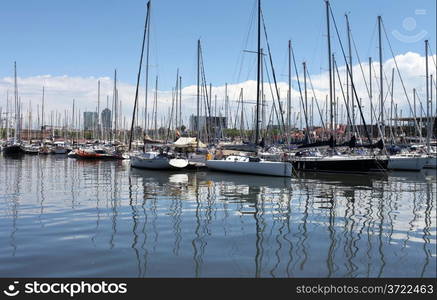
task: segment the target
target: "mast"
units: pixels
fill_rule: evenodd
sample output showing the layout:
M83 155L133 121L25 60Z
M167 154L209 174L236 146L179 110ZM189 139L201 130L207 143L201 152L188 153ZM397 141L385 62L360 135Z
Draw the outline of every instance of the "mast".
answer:
M395 69L393 68L392 68L391 87L391 95L390 114L389 126L391 134L393 131L393 117L394 97L394 73ZM397 136L393 136L393 141L391 142L395 143L395 137ZM397 110L395 113L395 118L397 118Z
M174 126L174 131L176 132L178 125L179 111L179 76L177 73L176 84L175 89L174 89L175 107L175 122L173 128ZM177 72L178 74L178 69Z
M244 137L244 101L243 88L241 88L240 92L241 108L240 125L240 131L241 137Z
M18 137L18 132L17 134L18 128L18 117L19 113L18 102L18 96L17 79L16 62L14 62L14 100L15 116L15 120L14 139L14 143L17 143Z
M373 58L369 57L369 93L370 109L370 113L371 123L370 121L371 127L371 136L373 140L373 104L372 100L373 96L372 81L372 59Z
M260 49L261 55L260 68L261 72L260 76L261 86L260 95L261 99L260 102L261 110L260 115L261 123L260 134L262 131L265 136L265 132L264 129L266 129L266 124L265 120L266 116L266 110L264 90L264 84L263 86L264 78L264 64L265 66L264 60L264 56L263 49ZM253 113L254 117L256 117L256 113Z
M224 102L225 118L226 122L229 123L228 116L228 95L227 97L228 93L227 89L228 87L226 82L225 85L225 102L224 100L225 104Z
M182 119L182 76L179 76L179 126L180 130L183 124Z
M345 16L347 25L348 45L349 56L350 76L348 76L348 78L350 77L350 81L352 86L353 78L353 74L352 55L351 36L351 32L349 20L347 13ZM355 113L354 98L354 94L352 91L350 94L351 99L349 99L349 90L353 88L348 87L347 85L348 94L347 105L349 105L351 110L351 117L352 125L351 123L352 132L354 131L355 125Z
M256 126L255 131L256 129L255 138L255 144L258 144L259 140L259 117L260 95L260 87L261 65L261 50L260 52L261 44L261 0L258 0L258 22L257 43L258 44L257 51L257 87L256 108Z
M9 101L9 89L7 90L6 105L6 139L8 142L9 138L9 125L10 127L9 118L9 108L10 110Z
M74 145L74 137L75 121L75 99L73 99L72 112L72 133L71 131L72 141Z
M325 0L326 6L327 27L327 31L328 53L329 73L329 93L330 113L330 126L331 136L332 138L333 130L333 101L332 96L333 96L332 75L332 68L331 51L331 47L330 28L329 5L329 0Z
M114 118L113 116L114 122L114 128L113 141L116 141L117 137L117 130L118 112L118 101L117 82L117 71L115 68L114 75L114 89L113 93L114 109ZM134 112L133 120L135 120L135 109Z
M117 111L118 112L117 115L118 126L118 130L121 131L125 128L123 128L121 122L122 112L122 102L120 99L119 104ZM117 100L118 98L118 88L117 90Z
M97 115L97 139L100 140L101 138L101 134L100 117L100 80L98 80L98 98Z
M50 118L51 132L52 140L54 140L54 119L53 110L51 110L50 113Z
M147 22L146 29L148 33L147 34L146 56L146 62L145 83L145 100L144 121L144 132L147 136L147 130L148 120L147 116L148 116L147 112L148 108L148 96L149 66L149 59L150 31L150 22ZM148 12L150 9L150 0L148 5ZM145 152L145 145L143 148Z
M381 26L382 20L381 16L378 16L378 25L379 45L379 61L380 67L379 65L380 77L380 118L381 122L382 140L384 141L385 132L384 115L384 105L383 100L384 102L383 83L383 75L382 54L382 47Z
M294 70L295 68L295 73L299 90L300 97L298 119L299 117L300 124L299 128L303 130L303 124L302 126L303 119L304 117L306 128L310 127L309 126L308 119L308 115L306 111L302 108L304 108L304 98L301 85L300 82L298 70L296 62L292 45L290 44L291 52L291 56L293 60ZM303 113L302 115L302 111L303 109Z
M3 136L3 119L2 121L1 117L3 114L3 109L0 105L0 140ZM6 139L7 141L7 136Z
M287 135L289 135L291 128L291 40L289 40L288 43L288 88L289 86L288 93L287 113Z
M312 128L314 128L314 97L312 97L311 100L311 111L310 126Z
M155 87L154 104L154 130L155 138L158 139L159 137L157 118L157 105L158 81L158 76L156 76Z
M426 96L427 116L427 152L430 153L430 149L431 129L431 119L430 108L429 89L429 71L428 66L429 68L428 59L428 40L425 40L425 49L426 77Z
M435 118L433 115L433 106L432 108L433 100L433 90L432 86L433 80L433 74L430 74L430 95L429 116L429 121L430 143L431 143L432 134L434 122L435 122Z
M133 135L133 131L135 122L135 118L137 107L138 97L139 83L141 75L142 64L144 49L145 42L147 30L150 14L150 9L151 1L149 0L147 4L147 11L144 30L142 44L140 59L138 75L137 76L137 80L135 96L134 107L131 126L128 151L131 151L131 147Z
M29 100L28 117L28 134L27 138L29 142L30 144L31 142L31 125L32 121L31 108L31 101ZM1 115L1 110L0 112L0 117Z
M179 116L179 89L180 91L179 82L179 73L176 78L176 85L174 89L174 99L175 97L174 103L175 107L174 108L174 123L172 120L173 132L173 136L176 137L176 132L178 127L179 121L180 123ZM171 116L172 118L173 116L173 112Z
M416 111L416 92L414 87L413 90L413 117L416 118L417 118Z
M199 117L200 103L200 46L200 40L199 38L197 45L198 43L197 50L197 107L196 126L196 151L198 151L199 147L200 130L199 125L199 121L200 115Z
M304 81L304 112L305 110L307 117L308 115L308 106L307 89L307 81L306 77L307 73L306 62L303 62ZM309 125L307 121L306 137L308 140L309 136L309 130L310 130L308 126Z
M44 109L45 99L45 87L43 86L42 94L42 98L41 117L41 140L45 139L44 138L44 131L45 127L44 122L45 113Z

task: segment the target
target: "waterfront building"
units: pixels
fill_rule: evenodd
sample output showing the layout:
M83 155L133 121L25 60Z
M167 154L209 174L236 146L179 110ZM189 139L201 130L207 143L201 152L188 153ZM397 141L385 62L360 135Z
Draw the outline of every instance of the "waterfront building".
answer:
M84 130L94 130L97 126L97 122L98 116L97 112L84 112L83 115L83 124Z

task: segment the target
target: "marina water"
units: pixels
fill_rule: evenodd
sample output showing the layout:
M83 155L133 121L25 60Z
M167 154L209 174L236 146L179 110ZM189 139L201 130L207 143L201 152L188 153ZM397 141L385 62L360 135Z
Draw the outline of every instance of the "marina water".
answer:
M54 156L26 156L20 159L0 158L0 276L5 277L297 277L436 277L436 181L435 170L424 170L420 172L391 172L383 175L305 174L288 178L278 178L203 171L151 171L130 169L128 161L82 161Z

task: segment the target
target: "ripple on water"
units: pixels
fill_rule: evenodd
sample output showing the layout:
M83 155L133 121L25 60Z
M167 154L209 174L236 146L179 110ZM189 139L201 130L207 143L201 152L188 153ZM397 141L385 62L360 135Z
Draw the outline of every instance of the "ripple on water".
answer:
M19 161L0 158L0 176L4 181L0 188L0 276L7 277L58 276L87 277L352 277L436 277L436 181L421 173L395 172L382 176L305 174L301 177L288 179L205 172L162 172L130 169L127 162L88 162L49 156L45 157L25 157Z

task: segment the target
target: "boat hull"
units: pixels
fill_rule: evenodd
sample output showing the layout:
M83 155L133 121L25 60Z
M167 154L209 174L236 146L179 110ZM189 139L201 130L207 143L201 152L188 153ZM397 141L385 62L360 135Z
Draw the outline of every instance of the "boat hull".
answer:
M283 177L292 177L292 164L287 162L268 162L270 161L252 162L230 161L228 160L207 160L206 163L207 168L213 170L237 173L260 175L276 176Z
M388 159L366 158L361 157L353 158L340 158L323 157L319 158L299 158L292 160L293 166L297 171L323 172L338 173L374 173L383 172L387 170L388 164Z
M431 156L429 157L428 158L426 164L425 163L424 168L429 169L436 169L437 167L437 156Z
M39 150L24 150L24 153L28 155L37 155L39 154Z
M67 154L69 151L67 149L63 148L56 148L52 150L52 153L55 154L61 155L63 154Z
M188 165L188 161L181 159L167 159L163 158L155 159L157 158L148 159L137 156L131 156L130 161L131 167L136 168L145 169L162 170L183 169Z
M3 154L6 156L17 156L22 155L25 153L20 145L10 145L3 148Z
M92 151L83 150L81 149L77 149L75 152L75 158L82 159L102 159L106 158L104 154L96 153Z
M427 164L428 160L428 158L424 156L422 157L397 156L391 156L389 159L388 168L392 170L418 171L420 171Z

